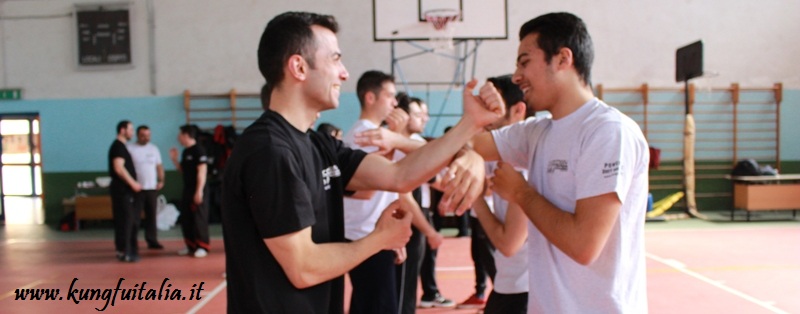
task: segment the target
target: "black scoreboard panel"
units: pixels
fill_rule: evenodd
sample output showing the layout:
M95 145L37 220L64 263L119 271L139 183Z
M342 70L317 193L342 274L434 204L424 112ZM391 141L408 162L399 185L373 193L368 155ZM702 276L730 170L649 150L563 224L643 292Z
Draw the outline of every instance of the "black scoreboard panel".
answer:
M78 51L78 66L107 65L124 65L131 64L129 10L107 10L77 11Z

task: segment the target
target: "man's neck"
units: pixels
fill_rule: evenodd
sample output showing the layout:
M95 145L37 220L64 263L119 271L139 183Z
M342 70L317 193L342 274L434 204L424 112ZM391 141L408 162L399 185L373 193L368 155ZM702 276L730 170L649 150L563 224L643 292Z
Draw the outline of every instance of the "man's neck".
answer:
M585 104L595 97L591 88L586 85L580 85L573 88L568 88L561 93L561 97L556 101L557 105L552 107L550 111L554 120L557 120L565 117L576 111Z
M378 117L376 115L366 111L362 111L360 116L359 117L360 120L365 120L370 122L377 126L380 126L385 119L385 116L384 118Z
M290 124L301 132L306 132L314 123L316 121L318 112L307 104L305 97L303 97L301 93L292 93L276 89L273 92L270 99L270 109L281 115Z
M127 143L128 139L123 135L122 134L118 134L117 136L117 140L118 140L123 143Z

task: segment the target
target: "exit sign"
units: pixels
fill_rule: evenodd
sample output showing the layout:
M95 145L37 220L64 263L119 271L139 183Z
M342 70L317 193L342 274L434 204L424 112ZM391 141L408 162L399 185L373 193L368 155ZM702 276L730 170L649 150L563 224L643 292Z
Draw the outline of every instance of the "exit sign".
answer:
M17 100L21 99L22 94L21 89L0 89L0 100Z

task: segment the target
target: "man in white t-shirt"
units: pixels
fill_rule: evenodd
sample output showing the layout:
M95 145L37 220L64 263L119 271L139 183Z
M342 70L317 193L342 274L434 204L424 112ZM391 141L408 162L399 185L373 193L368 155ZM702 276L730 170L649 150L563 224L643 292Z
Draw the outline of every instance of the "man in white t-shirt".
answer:
M349 272L352 286L350 313L397 313L398 305L397 281L394 262L404 260L404 254L389 250L383 250L364 261ZM379 71L366 71L358 80L356 89L361 106L361 112L359 118L344 136L343 141L350 148L359 149L371 154L382 154L390 160L396 160L394 150L388 153L380 152L376 146L361 146L355 143L355 135L364 131L379 128L397 105L394 77ZM371 191L366 193L360 192L344 199L344 208L345 238L350 241L359 240L373 231L383 209L398 198L398 193L383 191Z
M523 211L515 204L510 204L496 193L491 193L490 203L480 199L474 204L472 212L476 215L486 235L496 249L492 253L495 265L496 273L493 279L493 288L485 304L484 313L489 314L497 314L526 313L527 308L529 284L527 246L526 248L527 230L527 219ZM512 82L511 75L488 78L502 96L506 104L506 113L505 117L488 126L486 130L493 130L506 126L522 122L526 117L527 112L521 89ZM486 177L492 177L498 162L486 162Z
M142 125L137 128L137 141L132 144L127 144L127 148L131 155L137 175L137 181L142 186L142 190L137 194L135 206L137 206L139 212L144 212L145 214L143 225L145 229L145 238L149 249L163 249L163 246L158 242L157 237L156 220L158 191L162 189L164 185L164 169L162 163L160 151L154 144L150 143L151 131L147 125Z
M501 160L495 173L493 190L511 203L519 204L530 221L528 238L530 287L527 313L647 313L647 304L643 233L648 183L648 145L638 125L631 119L595 97L591 88L590 73L593 56L592 42L584 23L580 18L568 13L552 13L537 17L521 26L516 70L512 79L523 91L526 103L537 111L548 110L553 118L533 119L474 137L473 147L487 160ZM515 167L528 169L528 181L516 171Z

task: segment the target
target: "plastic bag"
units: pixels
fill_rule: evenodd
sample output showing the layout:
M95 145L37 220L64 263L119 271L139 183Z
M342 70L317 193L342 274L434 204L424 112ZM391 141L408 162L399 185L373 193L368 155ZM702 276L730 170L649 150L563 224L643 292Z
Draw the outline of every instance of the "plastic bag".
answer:
M164 195L159 195L157 202L156 225L158 230L166 231L171 229L175 224L180 214L175 205L168 203Z

